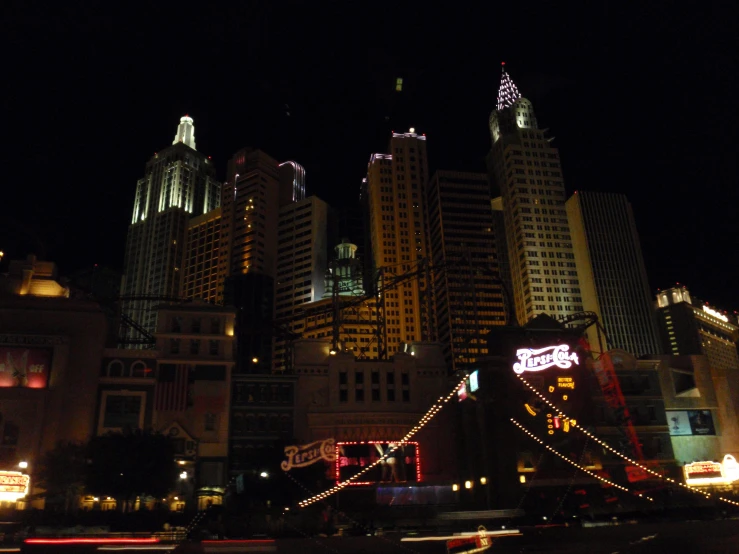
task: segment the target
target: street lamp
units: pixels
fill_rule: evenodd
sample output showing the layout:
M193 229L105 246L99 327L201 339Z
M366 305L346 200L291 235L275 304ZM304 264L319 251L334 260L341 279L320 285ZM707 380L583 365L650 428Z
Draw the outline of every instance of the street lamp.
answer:
M258 359L257 357L253 357L252 359L252 363L257 364L259 360Z
M186 471L182 471L184 472L180 473L180 479L182 480L186 480L188 477L188 475Z
M20 461L18 465L19 468L24 469L28 468L28 462L26 461ZM2 254L1 252L0 254Z
M268 478L269 474L265 471L263 471L260 473L260 477L263 478Z

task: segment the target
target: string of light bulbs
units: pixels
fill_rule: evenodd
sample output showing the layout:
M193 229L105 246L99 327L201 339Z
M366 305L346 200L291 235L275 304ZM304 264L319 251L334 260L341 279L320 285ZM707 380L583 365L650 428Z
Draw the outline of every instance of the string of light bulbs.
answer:
M431 407L410 431L399 441L392 441L395 445L386 452L379 458L356 474L342 482L338 483L333 487L323 492L301 501L298 504L299 507L304 508L314 503L324 499L338 492L380 464L398 449L406 443L438 414L438 413L456 394L466 381L466 376L452 390L448 395L440 397L436 403Z
M623 486L613 482L589 470L578 463L571 460L546 443L513 418L511 418L511 422L527 435L563 460L587 474L607 484L630 494L653 501L652 497L646 496L642 493L637 493Z
M701 490L683 483L678 482L671 478L663 475L630 458L597 437L582 427L576 421L571 419L539 391L518 374L517 376L520 380L543 401L554 410L564 419L568 420L570 425L603 447L624 460L658 478L667 481L672 484L680 486L691 491L709 498L712 496L708 493Z

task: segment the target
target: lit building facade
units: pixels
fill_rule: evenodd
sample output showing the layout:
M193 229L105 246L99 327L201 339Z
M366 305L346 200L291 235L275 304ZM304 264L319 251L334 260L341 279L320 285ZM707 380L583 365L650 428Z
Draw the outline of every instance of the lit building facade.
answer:
M153 307L163 298L177 298L181 296L182 278L188 222L192 218L211 211L220 205L221 185L215 180L215 170L209 158L195 150L194 126L192 118L186 116L181 118L173 145L155 154L147 163L144 177L137 182L132 220L128 232L121 289L122 312L151 336L156 328L157 311ZM139 335L134 326L124 326L123 331L124 341Z
M581 287L565 205L565 190L558 150L553 147L545 129L539 129L532 103L521 95L504 69L496 109L491 113L489 123L492 140L492 148L488 159L495 195L500 195L517 320L522 324L537 314L546 313L558 318L583 310Z
M289 332L296 331L297 317L303 310L304 305L322 298L324 291L324 278L328 260L327 255L329 208L327 204L317 197L313 196L286 204L280 209L278 227L278 239L275 296L275 320ZM275 371L285 371L285 340L281 337L275 337L273 361Z
M737 354L737 340L739 336L739 328L735 318L720 310L711 307L706 303L692 297L686 286L677 286L670 289L660 291L657 295L657 309L659 326L665 352L674 355L693 355L702 354L706 356L711 367L727 369L732 368L739 368L739 358Z
M84 299L70 298L69 290L57 281L57 268L52 262L39 261L32 256L23 261L11 261L8 273L0 277L0 469L33 474L45 453L55 448L59 441L74 441L85 442L94 434L96 398L100 362L107 337L107 317L98 304ZM17 507L43 508L43 500L18 502ZM38 493L31 479L29 493ZM20 468L20 462L27 462L27 468Z
M227 481L227 468L232 375L235 363L234 354L234 336L235 314L233 309L216 306L200 301L160 305L158 327L156 336L158 356L153 404L152 426L172 438L179 465L187 476L180 485L183 496L194 496L201 511L209 502L221 504Z
M439 342L443 345L446 360L452 369L462 369L487 353L487 336L492 326L506 324L504 297L498 270L493 213L490 207L490 188L488 176L484 174L444 171L437 171L431 179L427 191L427 205L430 253L435 270L433 286Z
M334 248L335 256L328 266L325 276L323 299L304 305L301 319L296 322L295 332L307 339L328 339L331 343L331 348L336 352L351 353L359 359L378 359L378 329L382 329L377 324L377 304L374 298L367 297L363 282L363 270L361 262L356 256L357 246L345 239Z
M297 380L295 403L295 435L299 445L325 439L335 439L338 450L335 478L343 479L362 463L360 458L377 459L380 448L384 452L389 443L399 440L414 427L432 405L451 389L443 356L438 344L408 344L405 352L397 353L392 360L359 360L351 353L330 354L331 342L325 339L304 339L295 342L295 376ZM402 466L395 475L378 470L376 475L371 475L360 486L374 485L379 481L415 483L447 481L454 475L455 453L449 447L452 429L443 411L414 437L414 442L403 455ZM352 452L359 443L364 443L363 452Z
M675 459L680 467L693 462L710 461L720 461L727 453L739 458L739 370L737 366L726 368L713 366L706 355L672 355L656 357L660 360L659 370L669 432Z
M626 197L620 194L576 191L566 204L577 268L580 278L580 287L584 310L598 314L612 347L624 350L638 356L661 353L662 349L657 336L656 322L641 247L631 206ZM591 347L598 349L597 345L591 337Z
M389 285L398 276L416 271L428 257L424 207L425 187L429 176L425 136L416 134L412 128L409 133L393 133L389 146L389 154L373 154L369 161L365 186L370 239L373 259L373 270L381 287ZM403 342L427 340L434 328L432 304L427 286L427 277L422 274L415 279L407 280L381 295L380 307L385 323L385 342L381 357L398 352Z
M221 208L216 209L202 215L192 218L188 223L186 234L183 274L182 296L186 299L201 299L215 304L218 298L219 276L219 252L221 236Z

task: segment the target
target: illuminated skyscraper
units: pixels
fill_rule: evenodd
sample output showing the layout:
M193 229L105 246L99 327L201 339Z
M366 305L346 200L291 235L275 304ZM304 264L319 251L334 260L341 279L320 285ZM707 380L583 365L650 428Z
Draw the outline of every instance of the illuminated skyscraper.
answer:
M181 118L173 144L153 156L146 165L145 176L137 182L132 220L128 231L121 293L124 300L121 307L125 320L132 322L124 326L123 333L126 340L135 341L142 338L137 326L150 335L156 330L157 312L151 308L163 298L177 298L181 296L182 277L187 227L190 219L211 211L220 205L221 188L215 177L215 171L209 158L195 150L194 124L192 118L186 116Z
M368 218L374 269L381 283L389 284L398 276L419 270L422 260L428 259L424 220L424 192L428 177L428 165L426 151L426 136L416 134L413 129L406 133L393 133L390 141L388 154L373 154L369 161L365 186ZM427 340L433 327L429 299L427 295L427 278L422 272L417 278L406 280L382 296L379 309L384 311L386 350L390 356L399 350L401 343ZM371 289L371 284L365 282L365 288Z
M487 353L487 336L493 326L506 324L506 311L496 252L494 214L490 206L491 200L489 179L486 174L446 171L437 171L430 181L427 194L430 250L435 270L433 283L436 315L438 323L438 341L442 343L446 360L452 369L462 369Z
M277 265L275 279L275 320L287 330L298 333L302 331L300 315L303 311L305 305L321 298L324 292L324 279L327 263L327 253L329 206L315 195L286 205L279 210ZM274 343L273 362L275 372L286 369L285 348L285 339L277 336Z
M521 96L504 68L503 70L497 105L489 120L492 143L489 162L495 192L501 196L502 208L516 315L519 323L523 324L537 314L546 313L556 318L584 310L579 279L565 206L565 192L558 150L551 145L551 140L543 129L539 129L531 102Z
M637 356L662 353L657 337L656 322L642 253L631 206L625 195L606 193L578 191L565 203L574 244L576 261L580 278L584 309L598 314L613 347L625 350Z
M739 327L735 316L711 307L706 303L691 296L687 288L679 285L670 289L660 291L657 295L657 307L658 321L665 352L672 355L693 355L702 354L706 356L712 368L722 370L739 368L739 357L737 351L737 342L739 338Z

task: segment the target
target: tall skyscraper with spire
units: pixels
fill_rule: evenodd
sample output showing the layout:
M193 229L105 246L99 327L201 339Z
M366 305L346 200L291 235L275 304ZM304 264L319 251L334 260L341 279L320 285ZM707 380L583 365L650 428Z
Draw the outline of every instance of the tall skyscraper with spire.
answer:
M144 338L141 333L153 333L156 328L156 311L152 308L163 298L175 298L181 296L182 276L188 220L216 209L220 204L220 185L215 177L215 170L209 158L195 149L194 120L187 115L181 118L172 145L155 154L146 165L145 174L137 183L132 219L127 238L122 285L122 311L124 319L123 337L130 345Z
M558 150L551 145L551 140L543 129L539 129L532 103L521 95L503 66L497 104L489 119L492 147L488 160L495 194L499 194L504 223L516 316L521 325L539 313L546 313L556 318L582 311L583 305L580 284L565 206L565 190Z

